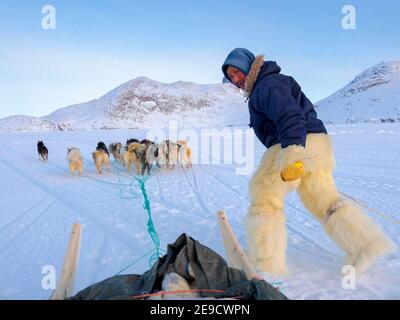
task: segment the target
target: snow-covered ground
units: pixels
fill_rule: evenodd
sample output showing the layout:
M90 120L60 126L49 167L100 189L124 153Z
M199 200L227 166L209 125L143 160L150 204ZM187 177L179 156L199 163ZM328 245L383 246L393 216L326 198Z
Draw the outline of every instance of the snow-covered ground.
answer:
M84 225L81 252L75 292L112 275L153 248L146 226L147 215L140 195L132 199L124 199L119 182L128 183L128 178L114 167L101 177L97 175L90 153L101 139L108 145L112 141L122 141L134 137L145 138L144 130L114 131L20 133L0 133L0 172L1 178L0 199L0 299L47 299L52 292L42 288L42 266L53 265L60 271L72 224L78 220ZM163 248L184 232L225 256L215 215L216 210L225 209L235 232L244 247L246 239L242 221L249 205L248 186L251 175L241 176L235 174L235 165L214 164L195 164L191 170L176 169L168 172L157 172L146 184L156 229ZM345 255L325 234L317 221L305 209L294 192L287 197L286 208L289 235L288 248L288 262L291 273L286 277L273 278L265 275L268 280L281 282L280 288L290 299L400 299L400 255L398 251L386 257L366 273L357 278L356 289L344 290L342 284L341 263ZM334 125L327 128L333 139L337 163L335 177L340 190L385 213L385 215L369 212L398 246L400 241L400 123L383 124ZM66 148L72 145L79 147L85 158L84 177L70 177L66 159ZM35 146L38 139L43 140L49 149L49 163L39 162ZM148 269L148 259L144 258L129 268L124 273L141 273ZM255 140L255 158L256 166L265 149Z

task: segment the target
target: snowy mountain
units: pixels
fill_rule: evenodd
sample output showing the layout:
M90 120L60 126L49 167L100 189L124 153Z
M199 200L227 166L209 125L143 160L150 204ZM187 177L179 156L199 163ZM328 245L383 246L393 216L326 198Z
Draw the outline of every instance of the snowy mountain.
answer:
M363 72L347 85L330 96L317 103L317 111L320 118L328 123L377 122L389 122L400 121L400 61L394 61L390 62L383 62L368 69Z
M49 115L39 118L27 116L14 116L0 119L0 131L48 131L71 130L121 129L144 128L159 128L168 127L168 120L177 120L180 127L209 127L248 126L247 105L238 89L228 83L203 85L190 82L163 83L144 77L140 77L123 84L97 99L59 109ZM316 104L319 117L327 123L366 122L387 122L400 121L400 60L391 62L383 62L363 72L343 88Z
M168 127L168 120L177 120L180 126L188 127L246 125L248 120L243 121L243 111L247 110L243 97L238 90L229 84L212 84L202 85L190 82L179 81L172 83L163 83L144 77L140 77L125 83L96 100L60 109L43 118L53 122L70 126L74 129L88 130L99 129L136 128Z
M212 84L202 85L194 83L180 81L172 83L163 83L144 77L140 77L123 84L96 100L74 105L59 109L47 116L40 118L21 116L8 117L0 120L0 131L37 131L72 130L121 129L163 127L168 127L168 120L177 120L180 127L207 127L224 126L247 125L249 117L243 117L243 112L247 112L247 107L242 96L238 90L230 84Z
M57 124L45 119L30 116L20 115L12 116L0 119L0 131L13 132L36 131L58 131L71 130L67 125Z

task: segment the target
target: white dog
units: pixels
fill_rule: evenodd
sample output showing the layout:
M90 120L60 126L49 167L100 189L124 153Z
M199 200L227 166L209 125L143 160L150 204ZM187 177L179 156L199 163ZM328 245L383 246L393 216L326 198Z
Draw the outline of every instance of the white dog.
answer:
M158 162L161 167L163 170L167 169L171 169L175 168L175 167L178 162L178 144L170 140L165 140L159 144L158 153Z
M186 166L186 168L191 168L192 166L192 151L188 144L186 140L178 140L177 142L179 147L178 150L178 163L182 165L182 167Z

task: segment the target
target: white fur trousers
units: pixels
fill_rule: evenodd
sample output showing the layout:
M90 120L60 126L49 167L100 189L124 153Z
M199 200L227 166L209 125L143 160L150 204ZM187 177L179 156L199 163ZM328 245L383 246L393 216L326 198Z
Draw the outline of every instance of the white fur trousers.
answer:
M287 273L286 256L287 238L284 211L284 197L290 191L297 190L304 205L308 210L323 226L326 232L347 254L345 264L353 265L359 273L364 271L374 263L376 259L392 251L394 246L375 222L370 218L357 206L351 202L341 200L332 175L335 163L333 152L329 136L325 134L307 134L306 150L313 160L313 165L301 179L291 182L284 182L280 177L280 170L279 159L281 149L280 145L276 145L267 150L262 159L259 167L252 178L250 185L251 206L246 221L249 258L257 269L261 271L278 274Z

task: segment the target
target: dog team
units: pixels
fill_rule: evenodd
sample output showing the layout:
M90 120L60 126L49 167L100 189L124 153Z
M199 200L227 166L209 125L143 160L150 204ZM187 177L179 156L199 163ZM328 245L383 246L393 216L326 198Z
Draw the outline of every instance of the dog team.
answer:
M146 139L140 141L137 139L128 139L124 145L119 142L113 142L107 147L104 142L98 142L96 150L91 154L98 173L102 176L103 168L110 172L110 152L116 161L127 167L128 172L132 172L132 165L135 167L136 173L141 175L150 174L152 166L155 164L164 171L168 169L173 169L178 165L187 168L192 168L192 151L186 140L179 140L176 142L169 140L164 140L160 144ZM83 157L79 148L72 147L67 150L67 159L69 163L69 170L72 176L77 171L80 177L83 172ZM39 160L48 161L48 150L42 141L38 141L37 146L39 156Z

